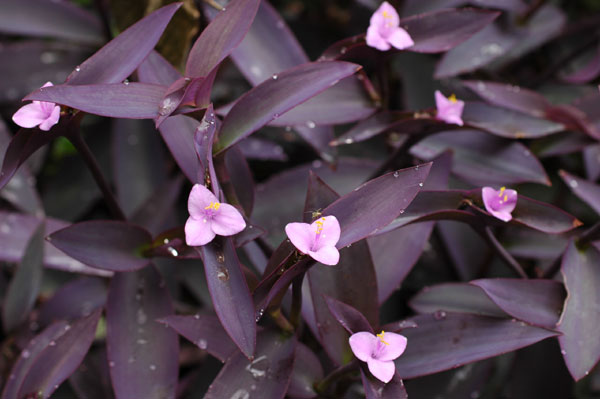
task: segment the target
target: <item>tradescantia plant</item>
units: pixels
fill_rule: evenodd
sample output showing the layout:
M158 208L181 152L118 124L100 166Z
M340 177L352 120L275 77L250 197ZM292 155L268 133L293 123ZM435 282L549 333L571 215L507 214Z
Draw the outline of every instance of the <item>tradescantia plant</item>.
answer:
M598 396L600 252L600 109L597 5L587 1L561 5L540 1L367 1L322 3L255 0L168 2L133 1L126 14L119 2L4 0L0 4L0 165L0 273L2 337L2 398L205 398L209 399L356 398L586 398Z

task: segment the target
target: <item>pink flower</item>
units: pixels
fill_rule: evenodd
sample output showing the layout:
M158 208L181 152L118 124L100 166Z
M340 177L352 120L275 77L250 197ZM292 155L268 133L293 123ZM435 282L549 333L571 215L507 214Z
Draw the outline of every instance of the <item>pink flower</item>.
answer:
M336 265L339 261L339 252L335 246L340 238L340 226L338 221L335 216L326 216L318 219L311 224L305 223L290 223L286 225L285 230L287 235L294 246L301 252L310 256L317 261L326 265Z
M371 17L370 21L370 25L367 31L366 40L367 45L379 49L377 50L385 51L389 50L392 46L398 49L403 49L412 46L414 42L406 30L399 27L399 17L395 9L389 3L384 1Z
M486 210L495 217L506 222L510 221L512 218L511 212L515 209L517 201L517 191L503 187L497 191L490 187L484 187L482 190L482 197Z
M247 226L240 212L234 206L224 203L220 203L210 190L199 184L195 184L192 189L188 201L188 209L190 216L186 222L185 229L186 243L191 246L199 246L207 244L214 239L215 235L230 236L241 232Z
M404 352L407 345L407 338L399 334L382 332L376 336L369 332L359 332L352 335L349 339L350 346L354 354L358 359L367 363L369 370L373 376L385 383L389 382L393 378L395 371L395 365L393 361L400 356Z
M39 125L40 130L48 131L53 125L57 124L60 116L60 106L56 105L55 103L42 101L34 101L30 104L24 105L12 117L13 121L18 125L25 128L32 128ZM52 82L48 82L41 87L53 86Z
M464 101L458 100L455 95L451 95L450 97L446 98L440 91L436 91L435 96L437 111L437 119L445 122L451 124L463 125L463 121L461 117L463 112L464 105Z

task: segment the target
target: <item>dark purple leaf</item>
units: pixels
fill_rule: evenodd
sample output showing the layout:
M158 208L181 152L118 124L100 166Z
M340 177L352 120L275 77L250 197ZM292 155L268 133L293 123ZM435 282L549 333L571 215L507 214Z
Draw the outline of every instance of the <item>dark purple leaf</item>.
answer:
M294 129L316 152L325 162L331 163L336 162L336 149L331 147L329 143L334 137L334 130L332 126L318 126L308 123L309 124L295 126Z
M199 121L183 115L176 115L170 117L163 122L159 129L164 140L175 160L188 179L193 182L197 181L199 166L198 159L194 147L194 133L199 125Z
M240 141L237 146L245 158L254 160L275 161L286 161L289 159L281 146L273 142L264 139L252 137L249 137L244 140Z
M512 184L522 182L534 182L549 185L549 180L543 168L539 162L523 144L492 136L483 132L472 130L454 130L436 134L423 140L411 148L411 153L421 159L430 160L447 150L452 150L454 154L453 173L472 184L482 186Z
M533 153L539 158L545 158L563 155L570 154L584 150L594 142L587 135L570 130L539 139L531 143L530 148Z
M425 288L410 299L410 307L419 313L435 313L438 317L448 312L466 313L504 318L508 318L510 316L504 311L486 295L484 290L479 287L471 285L467 283L445 283Z
M402 15L408 16L438 9L459 7L467 5L516 12L520 13L527 9L527 5L520 0L505 0L501 2L494 0L429 0L425 2L421 0L408 0L403 3Z
M325 301L328 309L339 323L343 326L346 331L351 334L358 332L365 331L373 333L373 329L371 325L364 315L354 308L333 298L324 295Z
M186 66L186 77L204 77L225 58L238 46L250 28L260 2L259 0L235 0L228 4L227 8L218 14L214 19L204 30L191 49Z
M589 180L594 181L598 180L600 176L600 144L595 144L593 145L588 145L583 151L583 155L585 166L587 176Z
M333 215L337 217L341 227L341 235L336 247L342 248L368 236L387 225L398 215L406 209L423 185L431 168L431 164L425 164L414 167L392 172L372 180L358 187L348 194L340 198L323 210L323 215ZM394 201L388 201L389 198L394 198Z
M579 198L587 204L599 214L600 214L600 186L573 175L563 170L559 172L564 181L578 198Z
M434 315L423 315L412 318L419 327L405 330L401 333L407 337L408 343L406 350L395 362L397 373L403 378L411 378L431 374L450 369L469 363L509 352L557 335L558 333L512 320L457 313L441 313Z
M107 303L106 321L107 325L107 349L112 383L117 398L139 398L158 399L174 397L178 378L178 359L179 347L177 334L160 323L157 320L173 313L170 296L164 282L155 267L152 265L136 272L124 272L115 274L110 285Z
M235 104L225 118L220 132L219 139L215 147L215 152L221 152L292 108L300 104L346 77L356 72L360 67L355 64L343 62L319 62L317 63L308 63L285 71L278 75L277 79L270 79L243 95Z
M573 84L585 84L597 78L600 74L600 52L595 48L593 57L584 63L579 63L576 58L572 63L574 67L571 71L560 74L560 79L565 82Z
M32 309L38 295L42 280L43 273L44 241L45 225L44 221L40 221L33 233L28 240L23 256L12 278L4 299L2 309L2 320L4 331L9 332L27 319Z
M2 399L19 399L18 392L27 374L31 368L39 354L48 347L49 343L53 342L67 331L66 328L70 327L66 321L59 321L49 326L39 334L29 341L12 367L10 375L7 380L2 395Z
M140 225L148 230L152 234L157 234L161 232L166 222L170 220L176 204L179 197L184 179L182 175L177 176L158 187L145 203L142 204L131 217L132 222Z
M217 236L212 242L199 248L202 254L206 278L215 310L225 330L247 358L254 356L256 344L256 327L253 302L231 239Z
M244 156L238 147L234 146L225 153L225 163L230 181L234 188L238 199L246 215L251 215L254 204L254 196L255 192L253 175Z
M375 170L377 163L363 159L342 158L338 161L336 170L332 170L319 160L287 170L273 176L268 180L257 186L254 208L252 218L257 224L266 229L268 233L267 240L273 246L278 246L285 237L284 227L288 223L298 219L303 211L306 193L306 185L310 169L329 183L336 192L344 194L349 192L367 179L371 173ZM287 206L279 206L284 202Z
M366 399L407 399L408 395L402 381L397 372L390 382L384 383L378 380L361 368L361 378L365 392Z
M541 95L534 91L517 86L501 83L480 80L478 81L463 81L463 84L481 97L485 101L498 106L527 114L536 117L544 117L546 114L546 110L550 108L551 104Z
M502 244L512 255L527 259L531 259L554 260L561 256L568 244L568 237L564 235L549 235L545 233L537 231L526 230L519 228L509 228L502 237Z
M306 399L316 398L318 395L314 389L314 384L323 378L323 369L318 357L314 353L314 352L302 343L298 343L296 349L294 364L291 377L290 384L288 388L287 394L293 398Z
M148 264L150 260L141 256L141 251L152 242L152 238L146 230L138 226L120 221L86 221L69 226L51 234L48 238L53 245L70 256L90 266L113 271L128 271L140 269Z
M543 137L563 131L566 127L561 124L531 116L518 112L493 106L478 102L466 102L462 117L466 125L484 130L499 136L516 139L526 139Z
M98 44L103 42L103 31L101 21L94 15L77 6L68 2L55 2L43 0L33 0L25 2L17 0L3 0L0 15L0 31L5 33L32 36L52 37L89 44Z
M489 262L489 247L482 237L468 225L464 223L453 221L438 221L436 225L441 238L460 280L465 281L471 280L477 277L482 269L482 266ZM506 241L503 241L503 246L508 247ZM529 230L525 233L531 233Z
M565 293L562 284L556 281L539 279L531 280L500 278L496 279L487 279L475 280L470 283L479 287L489 296L494 303L507 313L516 318L527 322L531 324L547 328L553 328L558 321L565 298Z
M296 335L286 337L280 333L272 331L262 331L259 335L256 350L256 356L250 361L240 352L233 354L227 361L205 395L204 399L243 398L249 398L256 392L260 397L272 399L283 399L286 393L289 384L294 362L294 354L297 343Z
M160 85L134 82L130 83L96 84L92 85L64 85L41 88L37 91L28 95L24 100L33 100L53 102L77 109L85 112L109 117L135 119L153 119L160 113L159 104L164 96L166 88Z
M69 383L79 398L92 399L114 399L114 393L111 385L109 369L107 358L106 349L103 345L101 348L95 350L93 349L88 353L81 366L73 373L69 379Z
M596 365L600 358L600 342L597 338L597 327L600 322L599 314L597 310L599 305L598 301L597 288L600 283L600 254L597 248L590 246L586 248L578 248L576 244L571 242L563 257L561 269L567 293L567 298L565 302L563 312L557 328L562 334L558 339L565 362L572 376L576 381L588 375L591 369Z
M0 247L0 260L7 262L16 263L20 261L24 253L27 241L34 231L39 222L37 217L15 213L0 212L0 241L2 244ZM68 256L61 251L57 249L47 241L44 246L44 265L47 267L65 271L85 274L105 276L111 276L110 272L92 268L87 266ZM57 230L66 227L68 223L53 219L46 219L46 236Z
M138 67L137 70L138 77L140 82L157 84L168 87L182 76L161 54L153 50L148 55Z
M32 394L36 397L49 398L62 382L72 374L83 360L94 339L97 325L101 315L102 311L98 310L88 316L77 320L70 325L63 327L64 333L48 343L46 347L35 359L21 385L18 397L21 398Z
M69 282L60 287L48 301L44 302L39 311L37 321L40 326L44 327L57 320L69 320L87 316L98 308L103 307L106 301L107 291L105 284L101 279L89 277L82 277Z
M391 111L383 110L359 122L349 130L331 142L331 145L335 146L345 144L351 144L367 140L394 127L396 123L400 122L413 116L413 114L396 111Z
M197 314L193 316L185 316L171 315L159 320L193 343L201 349L206 351L224 363L236 350L236 346L226 333L217 317L211 314Z
M161 8L136 23L123 32L75 69L67 79L67 85L83 85L98 84L119 83L126 79L142 62L155 46L169 22L182 3L175 3Z
M401 20L400 26L404 28L411 36L415 44L406 50L424 53L436 53L448 51L463 42L482 29L494 21L500 14L499 12L477 9L464 8L460 9L453 9L441 10L419 15L412 16Z
M212 104L206 111L194 134L194 145L198 160L201 164L196 181L203 184L207 178L210 178L212 191L215 196L220 197L220 188L213 162L212 152L215 135L218 130L218 126L219 120L215 117Z

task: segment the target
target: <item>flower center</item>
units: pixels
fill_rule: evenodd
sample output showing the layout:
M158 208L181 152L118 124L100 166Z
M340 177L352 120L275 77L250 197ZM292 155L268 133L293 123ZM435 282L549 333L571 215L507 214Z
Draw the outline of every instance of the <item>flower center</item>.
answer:
M207 210L211 209L216 211L219 210L221 204L218 202L210 202L210 205L207 206L206 205L205 210Z
M452 104L453 102L453 104L457 102L457 98L455 94L453 94L449 96L448 99Z
M385 333L386 332L382 330L381 333L377 334L377 336L380 340L380 342L386 345L389 345L389 343L384 340Z
M315 222L317 226L316 234L318 235L322 232L323 228L323 224L325 220L324 216L323 218Z
M315 223L317 227L315 233L315 239L313 245L311 249L312 251L316 251L318 249L318 245L321 234L323 230L324 221L327 220L323 217L316 221L315 222Z
M384 10L382 14L385 19L391 19L392 17L392 15L386 11Z
M505 187L501 187L500 191L498 195L501 199L500 198L500 203L505 202L507 202L508 198L506 193L505 195Z

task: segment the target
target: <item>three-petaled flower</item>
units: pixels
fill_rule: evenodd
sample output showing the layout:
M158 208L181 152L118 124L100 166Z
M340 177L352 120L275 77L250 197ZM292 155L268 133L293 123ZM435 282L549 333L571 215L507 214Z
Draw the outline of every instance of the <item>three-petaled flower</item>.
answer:
M186 243L191 246L199 246L207 244L214 239L215 235L230 236L241 232L246 226L244 219L238 210L231 205L218 202L218 198L209 190L201 184L195 184L192 189L188 201L188 209L190 216L186 221L185 228Z
M464 101L458 100L455 95L451 95L451 96L447 98L439 91L435 91L435 98L437 110L436 118L450 124L456 124L462 126L463 124L462 115L464 107Z
M338 221L335 216L326 216L318 219L311 224L305 223L290 223L286 225L285 230L287 235L294 246L301 252L310 256L319 262L326 265L336 265L339 261L339 252L335 245L336 245L340 237L340 226Z
M402 335L396 333L380 331L382 333L375 335L369 332L363 331L354 334L350 336L349 341L350 346L354 354L358 359L367 363L369 370L374 377L385 383L389 382L393 378L395 371L395 365L393 361L401 355L405 351L407 344L407 339Z
M482 197L484 205L487 211L495 217L506 222L510 221L512 218L511 212L515 209L517 201L517 191L503 187L499 190L495 190L490 187L482 187Z
M389 3L384 1L371 17L369 27L367 31L366 40L367 45L382 51L388 51L392 46L398 49L403 49L412 46L414 43L408 32L399 26L399 17L397 12Z
M34 101L30 104L25 105L15 112L12 118L15 123L20 126L26 128L32 128L38 126L40 130L48 131L54 125L58 123L60 115L60 106L56 105L55 103L42 101ZM54 86L51 82L48 82L41 87Z

